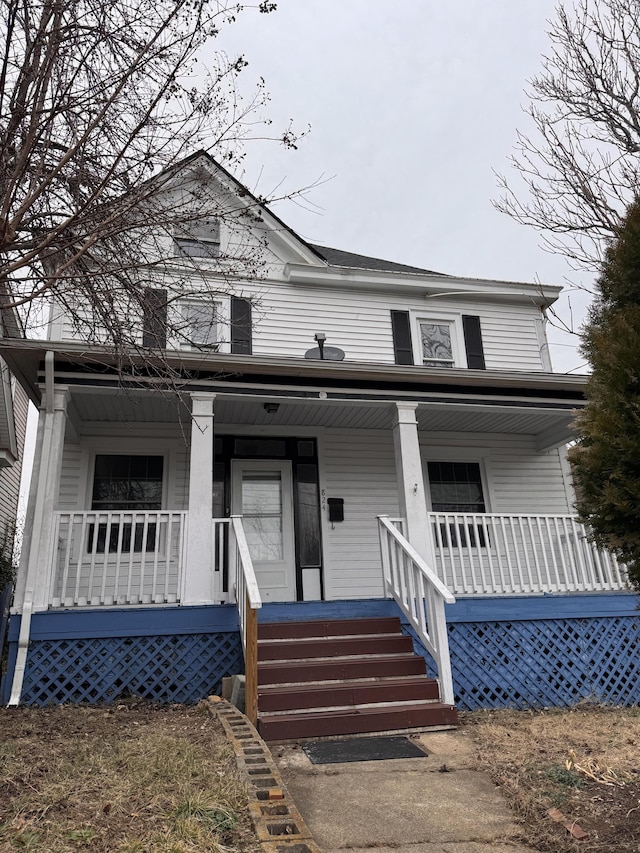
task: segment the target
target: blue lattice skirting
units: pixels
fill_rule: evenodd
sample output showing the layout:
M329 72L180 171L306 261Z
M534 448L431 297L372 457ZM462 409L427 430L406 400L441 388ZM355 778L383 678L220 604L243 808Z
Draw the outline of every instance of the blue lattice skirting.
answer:
M222 677L245 670L234 607L189 607L152 609L133 611L52 612L34 615L22 696L22 704L37 706L66 703L109 703L133 696L160 703L192 703L219 690ZM3 699L7 702L16 653L19 619L13 619L11 627L9 668L3 687Z
M619 705L640 704L640 616L636 596L628 594L596 594L590 595L463 599L446 608L456 703L461 710L508 707L528 708L572 706L583 699ZM109 703L131 695L159 702L193 702L219 690L221 677L244 670L235 606L68 611L34 614L22 702L34 706L67 702ZM320 602L264 606L266 621L294 618L344 618L399 613L394 602L380 599L364 601ZM20 619L11 619L9 668L0 695L7 702L16 654ZM435 674L435 664L414 636L415 649L427 658L429 673Z
M567 707L582 701L628 706L640 703L640 616L635 595L595 595L463 600L447 609L450 649L456 704L459 709ZM432 671L435 666L424 649L420 647Z

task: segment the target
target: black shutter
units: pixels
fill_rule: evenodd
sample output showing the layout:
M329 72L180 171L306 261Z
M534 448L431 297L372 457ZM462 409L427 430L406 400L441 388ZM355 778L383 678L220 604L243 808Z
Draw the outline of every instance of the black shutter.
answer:
M414 364L411 338L410 316L408 311L399 311L391 310L391 318L395 363L401 365L410 365Z
M143 346L150 348L166 348L167 316L167 290L163 289L145 288L142 305L143 309Z
M231 297L231 353L238 354L252 354L252 313L250 301L242 298Z
M463 329L468 368L473 369L485 369L485 363L481 332L480 320L479 316L463 315L462 318Z

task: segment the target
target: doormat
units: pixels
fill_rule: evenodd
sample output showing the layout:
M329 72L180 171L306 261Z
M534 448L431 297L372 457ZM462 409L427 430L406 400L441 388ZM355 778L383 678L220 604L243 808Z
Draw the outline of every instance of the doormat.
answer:
M427 757L427 752L405 736L389 736L385 737L366 737L306 742L302 747L312 764L322 764L347 763L361 761L383 760L422 757Z

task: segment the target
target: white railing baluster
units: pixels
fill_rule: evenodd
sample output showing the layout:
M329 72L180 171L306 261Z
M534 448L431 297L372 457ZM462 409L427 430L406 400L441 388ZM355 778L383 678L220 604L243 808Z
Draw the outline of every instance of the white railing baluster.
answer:
M72 538L72 533L75 522L75 514L71 512L68 516L67 527L67 545L62 562L62 576L60 584L60 602L63 606L67 604L67 596L66 594L71 563L72 550L68 545ZM61 515L56 520L56 529L58 548L55 550L59 551L62 530L65 521ZM55 588L56 579L55 574L58 568L58 564L55 564L53 582Z
M54 518L57 547L51 556L53 572L51 583L52 606L92 606L141 603L146 594L145 603L176 602L180 600L180 587L184 557L184 530L187 519L187 512L161 511L120 512L110 510L84 512L56 513ZM155 529L155 543L151 537L152 524ZM124 534L130 528L128 546ZM136 538L136 526L140 527L140 537ZM150 591L145 594L145 582Z
M629 589L624 567L619 566L614 554L598 549L590 540L586 529L575 517L567 515L538 515L490 513L480 514L431 512L426 520L433 534L436 574L457 595L508 595ZM484 536L484 547L480 544Z

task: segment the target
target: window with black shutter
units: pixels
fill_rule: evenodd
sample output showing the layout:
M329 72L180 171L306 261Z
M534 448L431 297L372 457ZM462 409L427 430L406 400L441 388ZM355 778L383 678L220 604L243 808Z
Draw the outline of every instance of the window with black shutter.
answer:
M231 297L231 353L238 354L252 354L252 313L251 304L249 300L237 297Z
M165 349L167 330L167 291L163 289L146 288L142 302L143 312L143 347Z
M462 316L463 331L468 368L473 369L486 369L484 355L480 322L479 316L466 315Z
M412 365L414 362L413 357L411 333L411 325L410 316L408 311L403 311L391 310L391 320L395 363L401 365Z

